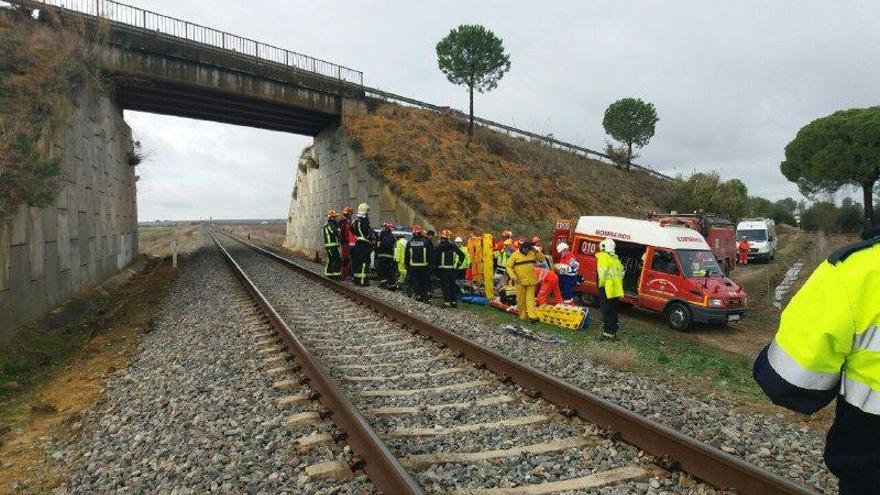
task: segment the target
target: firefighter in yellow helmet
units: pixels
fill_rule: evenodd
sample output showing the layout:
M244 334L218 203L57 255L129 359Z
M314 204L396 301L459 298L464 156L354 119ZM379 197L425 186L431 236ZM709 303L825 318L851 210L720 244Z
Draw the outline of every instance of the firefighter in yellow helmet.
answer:
M601 340L616 340L619 328L618 309L619 303L624 295L623 287L624 267L615 253L616 245L614 239L605 239L599 243L600 252L596 254L597 274L597 290L603 318L603 331Z
M508 259L505 267L510 280L517 287L516 300L520 319L528 319L533 323L539 321L535 304L535 290L537 283L537 279L535 275L535 266L537 262L544 260L544 256L535 249L529 240L523 239L519 241L519 248Z
M829 470L839 478L839 494L844 495L875 495L880 489L880 295L880 227L863 233L863 241L841 248L820 264L783 311L776 337L759 355L752 370L755 380L774 403L803 414L813 414L836 398L836 416L827 436L824 458Z
M339 252L340 242L340 229L337 221L338 217L336 210L330 209L327 215L327 221L322 230L323 236L323 241L327 256L325 268L325 275L329 278L337 280L341 277L342 259Z

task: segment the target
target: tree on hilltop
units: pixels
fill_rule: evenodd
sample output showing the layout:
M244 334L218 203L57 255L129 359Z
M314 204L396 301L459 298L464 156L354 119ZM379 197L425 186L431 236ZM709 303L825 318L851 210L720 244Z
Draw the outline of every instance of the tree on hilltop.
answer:
M469 124L468 133L469 139L473 136L474 102L474 90L484 93L495 89L499 81L510 68L510 58L505 52L502 40L482 25L461 25L454 29L436 45L439 68L453 84L467 86L469 94Z
M795 138L785 147L785 159L779 166L787 179L797 184L802 193L809 196L819 193L833 193L845 185L854 185L862 187L865 222L867 227L873 226L875 222L873 207L873 189L880 175L880 107L843 110L815 120L799 130Z
M606 110L602 123L605 130L612 138L622 143L626 148L618 149L609 144L607 152L617 162L624 162L628 171L634 157L633 150L634 146L641 148L647 144L655 133L655 127L659 119L653 103L647 103L637 98L623 98L611 104Z

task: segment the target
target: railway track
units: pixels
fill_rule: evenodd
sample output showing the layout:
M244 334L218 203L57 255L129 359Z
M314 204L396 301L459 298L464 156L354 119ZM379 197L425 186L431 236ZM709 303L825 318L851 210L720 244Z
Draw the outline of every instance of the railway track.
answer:
M363 467L378 489L386 493L451 493L459 495L586 493L602 488L604 493L644 493L653 490L694 493L712 492L694 478L720 489L746 494L806 494L814 492L639 416L548 375L521 364L347 286L330 281L296 263L234 237L214 240L296 360L295 370L302 372L360 457L354 468Z

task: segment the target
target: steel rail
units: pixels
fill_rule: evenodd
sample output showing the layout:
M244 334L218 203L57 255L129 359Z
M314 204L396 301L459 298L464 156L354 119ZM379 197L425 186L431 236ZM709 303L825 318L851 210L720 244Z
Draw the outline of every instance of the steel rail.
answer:
M720 489L735 490L742 495L819 495L814 490L759 468L737 457L700 442L666 426L641 416L609 401L442 328L418 316L409 313L344 284L330 280L288 258L224 232L229 237L293 269L304 276L364 305L369 307L409 329L423 335L504 377L508 377L519 385L561 408L563 412L574 414L589 422L620 436L622 440L655 456L660 467L684 471Z
M317 392L319 401L330 411L334 423L346 433L346 441L363 461L363 468L378 490L388 495L425 495L424 491L403 467L369 424L336 384L322 369L315 358L306 348L240 266L212 233L208 232L212 238L235 275L257 303L268 318L271 325L282 339L308 381L309 387Z

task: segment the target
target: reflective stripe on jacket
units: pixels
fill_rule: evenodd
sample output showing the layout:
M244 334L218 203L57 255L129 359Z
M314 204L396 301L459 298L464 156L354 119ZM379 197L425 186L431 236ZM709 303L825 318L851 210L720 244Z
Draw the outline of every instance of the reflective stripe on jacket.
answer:
M774 403L804 414L811 414L823 408L837 397L836 417L828 434L824 458L830 470L840 478L841 493L875 493L880 483L880 329L880 242L875 241L874 246L864 244L845 256L833 256L819 266L795 295L782 313L779 328L773 340L760 354L754 365L753 377Z
M326 248L339 247L339 229L336 223L328 221L323 227L323 231L324 247Z
M625 271L623 266L619 259L616 255L605 252L600 252L596 254L597 273L597 288L604 288L606 297L610 299L617 298L621 298L624 296L623 285L623 279Z
M520 251L515 251L510 257L505 266L507 272L510 277L516 280L517 285L523 285L532 286L537 284L534 267L536 263L544 260L544 256L536 251L530 250L524 254Z
M462 253L453 243L446 239L444 239L438 244L437 249L435 265L440 269L457 269L461 261Z
M407 243L404 254L405 264L408 268L420 268L429 267L432 260L433 252L433 246L428 239L423 236L416 235Z
M358 216L352 225L353 232L357 241L369 242L373 238L374 234L370 225L369 218L365 216Z

